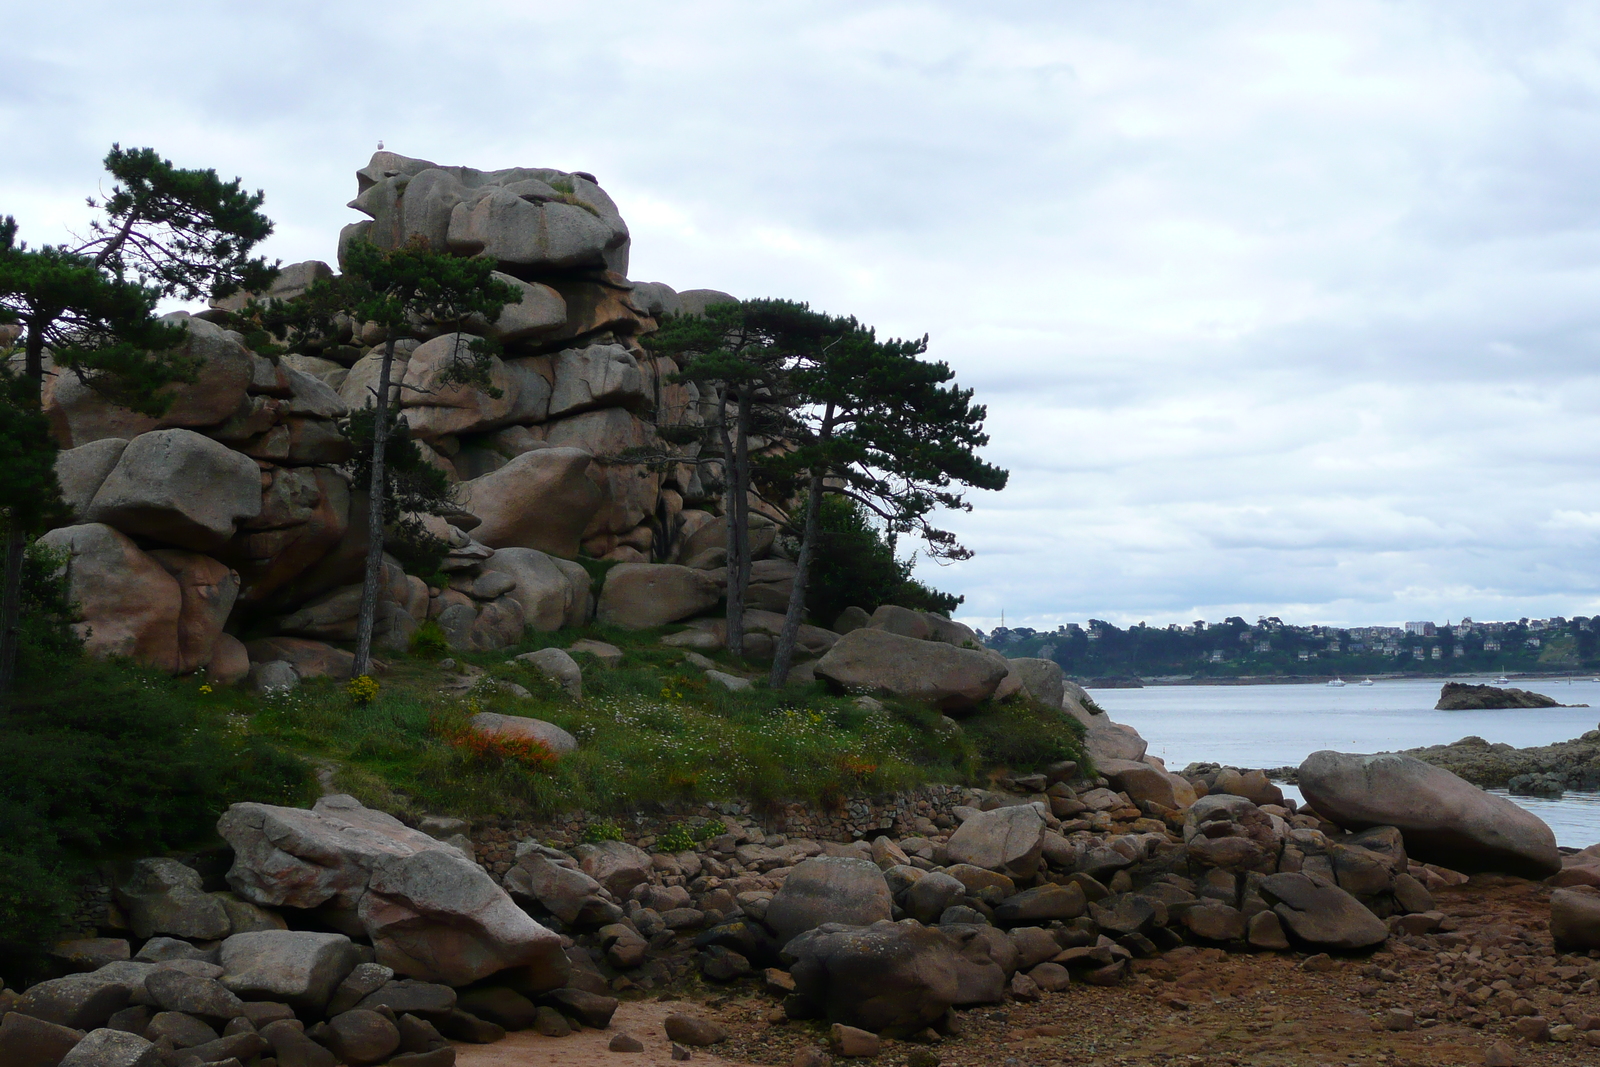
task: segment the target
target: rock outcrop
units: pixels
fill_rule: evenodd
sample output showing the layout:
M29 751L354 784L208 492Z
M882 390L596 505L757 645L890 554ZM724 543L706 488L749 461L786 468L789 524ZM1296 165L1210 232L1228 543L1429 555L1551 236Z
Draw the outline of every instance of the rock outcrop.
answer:
M495 259L500 280L521 294L494 322L475 318L453 333L426 322L394 344L391 394L424 457L454 483L460 514L426 520L429 533L447 544L446 582L428 585L398 568L381 590L377 634L384 647L403 648L423 622L436 621L453 649L492 650L519 641L525 624L546 630L587 621L593 610L588 574L572 560L580 554L621 563L678 564L691 537L720 527L720 468L712 462L657 469L628 457L629 449L658 447L657 422L692 426L717 404L712 387L672 380L679 367L640 344L663 314L701 314L706 303L732 298L705 289L685 302L665 284L627 281L628 231L616 206L591 176L533 167L484 172L379 152L359 173L355 208L371 217L346 229L340 249L359 236L388 249L419 237L437 251ZM50 376L42 400L61 446L57 472L76 525L50 534L72 556L71 576L92 653L126 655L178 674L207 669L213 679L239 680L274 660L242 660L237 634L350 641L367 539L363 494L341 467L352 453L338 420L371 400L386 338L383 328L347 317L303 351L270 360L255 354L228 324L251 296L270 303L291 299L335 272L324 263L289 264L266 293L232 295L198 315L176 312L167 321L183 328L182 354L200 361L195 381L168 386L172 405L157 419L122 410L71 373ZM445 367L481 337L503 346L489 361L489 389L446 380ZM769 556L777 528L765 516L755 555ZM785 597L781 583L752 591L753 604ZM689 611L701 612L717 594L703 590Z
M1560 707L1559 702L1547 696L1518 688L1500 687L1484 684L1446 682L1442 687L1436 710L1465 710L1510 709Z

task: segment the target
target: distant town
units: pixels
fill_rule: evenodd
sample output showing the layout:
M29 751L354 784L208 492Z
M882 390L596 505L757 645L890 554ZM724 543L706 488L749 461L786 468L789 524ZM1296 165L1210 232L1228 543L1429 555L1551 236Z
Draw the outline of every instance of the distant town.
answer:
M1273 676L1418 675L1585 672L1600 669L1600 617L1555 618L1480 623L1468 618L1453 622L1414 621L1400 626L1332 627L1291 625L1275 617L1260 617L1253 625L1239 617L1154 628L1143 623L1123 629L1102 620L1065 624L1052 631L1001 627L979 635L986 645L1012 657L1031 656L1055 660L1073 679L1163 680Z

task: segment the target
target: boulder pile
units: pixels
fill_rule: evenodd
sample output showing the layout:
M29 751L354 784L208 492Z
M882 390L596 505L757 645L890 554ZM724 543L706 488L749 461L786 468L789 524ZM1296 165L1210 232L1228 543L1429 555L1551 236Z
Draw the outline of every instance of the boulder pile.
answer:
M492 1042L519 1028L565 1033L579 1027L606 1028L617 1003L581 953L569 957L562 938L533 919L459 846L431 836L343 796L329 796L308 810L239 803L226 812L217 829L234 849L227 890L207 891L200 871L168 858L139 860L118 887L117 900L132 938L97 938L58 945L56 957L70 973L0 997L0 1061L9 1067L130 1065L156 1067L273 1062L279 1065L449 1067L456 1061L452 1042Z

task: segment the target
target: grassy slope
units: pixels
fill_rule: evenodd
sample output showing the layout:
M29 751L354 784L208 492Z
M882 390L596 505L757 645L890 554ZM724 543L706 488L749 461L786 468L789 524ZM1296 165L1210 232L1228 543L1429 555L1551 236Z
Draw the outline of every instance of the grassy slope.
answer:
M820 684L768 691L758 667L737 665L724 652L712 657L727 671L756 677L754 690L730 693L684 662L682 651L658 644L663 632L588 628L530 635L520 646L500 652L455 655L487 671L470 692L441 690L450 674L427 658L393 656L377 697L365 707L350 700L341 684L317 680L286 696L263 699L243 692L207 696L248 717L249 731L336 767L335 782L364 800L404 814L430 811L472 816L551 813L562 810L617 811L669 800L738 798L818 800L862 793L880 793L930 781L971 781L996 762L1013 769L1075 756L1081 731L1070 717L1022 702L980 709L957 730L929 709L889 701L882 711L863 709L850 697L829 695ZM579 738L580 750L545 768L465 751L448 740L478 710L546 719ZM608 641L626 652L621 666L610 670L583 654L584 700L575 702L513 656L544 647L566 647L582 636ZM498 681L516 682L533 694L525 699L498 687Z

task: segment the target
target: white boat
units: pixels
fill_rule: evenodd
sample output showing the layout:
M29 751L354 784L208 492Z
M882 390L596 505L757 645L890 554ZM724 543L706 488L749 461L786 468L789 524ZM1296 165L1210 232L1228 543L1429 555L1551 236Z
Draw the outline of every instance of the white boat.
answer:
M1340 678L1336 678L1329 681L1325 684L1329 687L1345 687L1347 683L1346 683Z
M1369 677L1360 682L1359 685L1365 687L1373 686L1375 684L1371 678Z
M1499 685L1505 685L1509 683L1509 678L1502 674L1500 676L1494 679L1492 684Z

